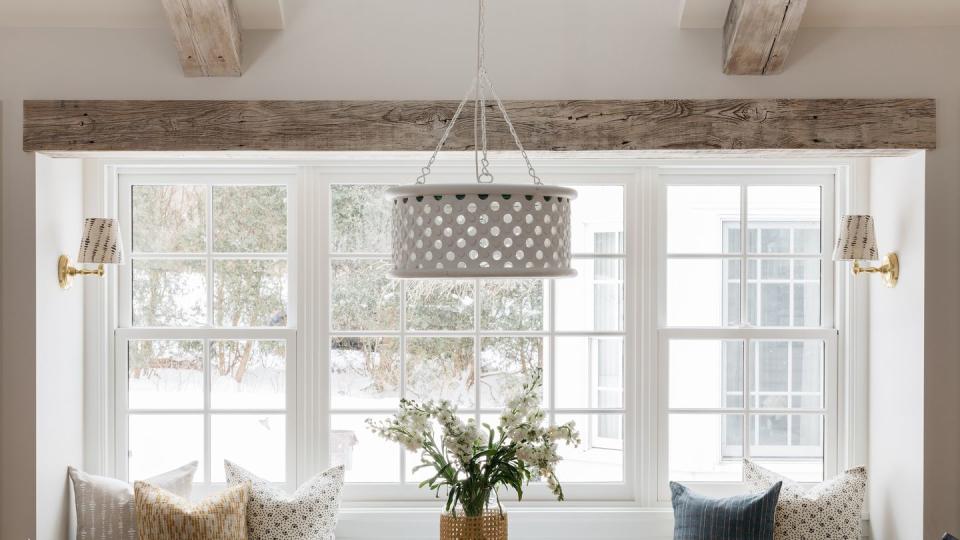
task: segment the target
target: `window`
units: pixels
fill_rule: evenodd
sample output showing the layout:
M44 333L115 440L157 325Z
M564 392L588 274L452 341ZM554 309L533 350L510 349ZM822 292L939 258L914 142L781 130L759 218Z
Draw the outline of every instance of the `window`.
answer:
M389 239L381 224L389 222L389 207L383 204L384 184L332 181L327 186L331 211L328 255L329 293L330 462L346 464L346 480L360 493L363 484L394 484L419 497L431 496L415 489L426 473L413 471L420 458L373 436L363 422L368 418L381 418L394 412L400 399L447 399L458 405L461 414L495 424L505 401L534 369L545 370L544 408L557 423L574 419L581 429L584 445L567 451L559 473L565 484L624 483L624 414L625 314L624 187L619 185L576 186L579 192L572 209L576 278L565 280L391 280L385 276L390 267ZM485 211L496 213L498 204L495 200Z
M583 444L565 449L559 475L569 499L650 506L666 503L668 479L699 483L698 489L719 494L742 490L742 457L751 458L798 481L819 481L848 463L839 450L854 429L841 406L850 371L838 349L837 319L849 323L828 249L832 245L837 168L683 168L577 162L550 170L550 182L574 186L579 194L571 206L574 278L558 280L389 280L390 210L382 192L397 181L396 164L307 161L299 164L175 166L124 164L110 169L128 256L110 292L114 393L102 411L114 420L107 428L105 474L141 479L197 459L200 464L195 491L201 496L223 482L222 459L230 459L289 489L332 463L347 467L345 499L356 503L435 502L433 493L419 489L418 457L371 434L364 421L393 414L401 398L455 401L464 416L495 423L505 400L533 369L544 370L544 408L554 422L577 421ZM549 501L547 486L532 485L523 498ZM523 181L526 170L517 168L498 177L498 181ZM473 164L453 164L469 176Z
M231 459L275 482L291 482L294 476L294 414L296 362L295 283L292 279L290 185L292 174L125 174L120 176L120 215L129 244L129 263L122 267L119 290L119 327L116 333L118 386L117 433L120 475L135 479L148 477L195 459L200 463L196 479L203 485L224 482L222 460Z
M773 173L768 175L725 176L664 174L662 205L665 224L661 262L664 299L661 305L660 356L667 389L662 423L661 470L669 480L712 482L741 482L741 458L749 457L798 481L820 481L833 464L837 354L836 331L833 327L832 268L825 247L832 243L833 176Z

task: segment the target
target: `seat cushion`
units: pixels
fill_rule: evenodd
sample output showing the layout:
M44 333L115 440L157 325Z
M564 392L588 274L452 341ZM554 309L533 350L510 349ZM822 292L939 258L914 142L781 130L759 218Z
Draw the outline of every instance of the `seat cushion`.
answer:
M81 540L138 540L134 510L134 487L127 482L112 478L94 475L69 467L68 474L72 482L75 496L77 520L76 539ZM148 479L151 484L183 497L189 497L198 463L194 461L183 466Z
M247 482L251 484L251 496L247 512L249 540L270 540L286 538L294 538L304 540L332 540L337 523L341 495L344 479L344 466L338 466L316 475L299 487L292 495L288 495L264 480L230 461L225 461L225 472L228 483L237 484Z
M192 504L186 499L145 482L136 482L134 487L135 491L135 507L139 537L140 540L247 540L246 517L246 510L250 494L250 483L245 483L233 486L196 504Z
M861 536L861 517L866 489L867 473L865 467L857 467L809 488L800 485L749 460L744 461L744 472L747 483L754 489L764 489L774 483L783 483L777 507L775 540L858 540Z
M674 512L674 540L773 540L775 512L781 484L777 483L771 486L761 493L723 498L711 498L695 493L682 484L671 482L672 501Z

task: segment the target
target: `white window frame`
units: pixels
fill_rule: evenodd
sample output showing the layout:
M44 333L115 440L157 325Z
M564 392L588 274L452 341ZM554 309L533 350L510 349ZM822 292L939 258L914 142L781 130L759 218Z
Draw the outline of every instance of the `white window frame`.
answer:
M232 328L209 326L187 327L135 327L132 323L132 264L125 264L118 273L116 300L117 310L116 329L114 333L114 400L115 473L119 478L129 479L129 446L128 428L130 415L203 415L203 477L195 478L195 491L200 495L216 491L226 483L211 481L213 469L221 465L211 462L211 419L213 415L248 414L285 414L285 481L277 483L295 489L297 482L297 436L298 398L297 383L300 366L298 351L297 315L298 311L297 226L298 175L294 169L260 168L180 168L125 167L114 170L117 188L117 209L123 237L128 243L128 249L132 249L132 186L137 185L201 185L211 188L220 185L282 185L287 187L287 252L275 255L287 259L288 277L287 325L283 327L252 327ZM211 406L212 375L209 359L209 341L225 339L254 339L284 341L287 349L285 409L216 409ZM129 409L127 370L129 341L154 340L195 340L204 342L203 407L199 409ZM213 236L209 236L205 253L188 255L170 254L147 256L152 259L202 258L206 261L208 290L207 307L208 322L213 320L213 261L221 259L266 257L271 254L213 253ZM213 201L209 190L206 199L206 232L213 235Z
M655 184L657 207L656 262L658 298L655 315L657 340L658 406L657 500L663 503L670 501L669 479L669 414L738 414L748 418L754 410L745 394L742 408L670 408L669 403L669 341L677 339L692 340L725 339L742 341L744 345L744 393L748 394L751 374L750 346L753 341L768 340L819 340L824 342L824 406L819 409L762 409L755 412L776 414L819 413L824 415L824 477L828 478L836 474L840 462L838 429L840 393L838 381L840 366L838 333L834 315L844 309L834 295L835 268L829 254L833 243L838 191L838 168L798 167L776 168L662 168ZM821 189L821 253L815 256L823 261L821 268L821 326L814 328L783 327L773 328L743 326L707 328L669 326L666 317L666 268L668 259L737 259L741 261L741 316L745 317L747 259L759 256L769 258L769 254L749 254L746 239L747 233L748 186L819 185ZM667 250L666 189L667 185L728 185L740 187L740 211L741 249L739 254L670 254ZM705 482L688 482L704 493L720 496L744 492L744 482ZM744 458L750 458L749 422L743 423ZM795 254L783 257L804 258Z
M836 212L869 212L865 195L868 183L866 160L833 157L785 158L692 158L581 157L536 155L538 170L548 183L585 184L591 175L618 178L625 186L626 277L624 395L625 483L621 493L578 485L565 486L569 500L557 506L545 497L509 507L518 530L551 531L556 538L577 538L631 530L646 531L641 537L668 537L672 530L669 498L661 490L666 475L659 457L665 455L661 419L666 387L661 391L659 316L658 232L664 228L658 208L661 177L673 174L718 174L820 172L836 174ZM322 181L342 180L344 175L390 177L390 183L405 183L415 178L425 157L417 153L358 155L305 153L293 157L267 153L190 156L158 154L144 157L88 156L84 160L85 214L118 217L118 173L172 171L242 175L244 170L295 173L299 199L287 207L297 221L287 240L292 292L295 272L298 298L316 298L329 286L326 256L329 228L327 191ZM106 279L85 281L86 389L85 434L86 468L93 473L120 477L116 387L125 381L114 339L117 331L119 272L109 268ZM866 463L866 280L855 280L839 266L835 274L835 325L839 330L837 468ZM287 411L296 415L296 451L296 483L302 482L327 466L328 376L322 361L327 353L329 337L316 330L329 328L328 311L317 303L300 302L288 315L296 323L297 381L287 391L296 390L297 406ZM377 538L392 527L402 526L422 537L435 530L437 501L430 496L387 490L361 498L350 492L343 503L338 533L351 538ZM471 156L448 154L436 170L457 179L469 179L473 171ZM506 175L526 181L525 168L497 166L498 182ZM736 485L723 485L721 491L736 491Z

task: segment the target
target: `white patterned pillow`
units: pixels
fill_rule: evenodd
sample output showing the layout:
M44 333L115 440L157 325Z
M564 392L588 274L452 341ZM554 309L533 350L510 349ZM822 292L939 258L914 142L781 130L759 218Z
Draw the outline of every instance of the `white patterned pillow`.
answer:
M252 483L251 495L247 510L248 540L278 540L292 538L307 540L333 540L338 517L341 493L344 481L344 466L333 467L313 477L297 489L294 494L289 496L271 484L230 461L225 460L224 465L228 484Z
M859 540L861 536L861 515L866 490L867 474L865 467L854 468L810 488L806 488L748 460L744 460L745 479L752 489L765 490L778 481L783 482L776 510L774 540Z
M81 540L137 540L137 532L134 508L134 489L131 484L117 479L88 474L69 466L68 473L73 485L76 505L77 521L76 539ZM199 464L196 461L146 480L152 484L183 497L189 497L192 487L193 477Z

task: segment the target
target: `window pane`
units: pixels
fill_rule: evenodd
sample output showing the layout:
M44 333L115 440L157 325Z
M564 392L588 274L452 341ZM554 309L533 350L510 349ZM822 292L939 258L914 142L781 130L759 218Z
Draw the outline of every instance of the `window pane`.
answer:
M789 284L781 283L761 283L760 288L760 297L759 301L760 305L760 326L773 327L789 326L790 322L790 288Z
M345 465L345 481L350 482L400 482L400 449L398 445L385 440L372 433L364 422L368 418L378 421L385 419L387 415L351 414L334 414L330 416L331 428L329 447L331 465Z
M579 415L557 414L555 420L558 425L573 420L580 433L582 441L578 447L559 444L558 452L563 458L557 465L557 476L562 484L573 483L593 483L620 482L624 481L623 462L623 414L607 414Z
M787 259L764 259L759 261L760 265L760 279L765 280L790 280L790 265L791 261Z
M555 280L556 300L556 329L563 331L619 331L623 329L624 307L624 284L623 280L624 264L623 259L574 259L571 265L579 272L576 278Z
M543 330L546 326L545 282L541 280L491 280L480 282L480 314L482 330L523 331Z
M480 355L481 371L481 408L503 407L508 400L520 392L523 384L529 381L534 371L544 367L545 348L543 338L535 337L494 337L482 339Z
M258 252L265 253L287 251L287 187L280 185L268 186L213 186L213 224L214 252Z
M676 481L742 481L742 415L702 414L670 414L669 419L669 479Z
M623 337L571 337L563 336L556 338L555 369L556 406L560 408L619 408L623 406L623 389L624 385L623 370Z
M216 260L214 264L214 305L215 325L228 327L245 326L287 326L287 260Z
M474 394L474 382L476 378L474 371L474 340L470 338L409 338L406 343L406 354L407 384L405 397L418 400L445 399L459 406L471 406L475 403Z
M816 254L821 252L820 231L816 228L794 228L794 253Z
M134 326L199 326L207 324L207 286L206 263L202 260L143 260L133 259L132 264L132 313Z
M224 459L234 462L264 479L275 482L282 482L286 480L286 459L285 446L286 416L282 414L230 414L230 415L211 415L211 478L213 482L225 482L225 477L222 465Z
M438 280L412 280L406 282L407 317L406 318L408 330L472 330L474 326L474 307L476 296L473 281Z
M333 330L399 330L400 322L400 300L399 281L386 278L392 264L384 260L336 260L332 262L331 277L332 288L331 323Z
M821 393L823 386L824 345L821 341L793 341L791 345L791 353L792 375L791 390L795 392L806 392Z
M340 337L331 339L330 363L331 405L334 409L342 408L357 409L395 408L399 405L400 383L400 363L399 338L376 338Z
M390 203L382 197L385 190L391 186L384 185L353 185L344 184L331 186L331 229L330 248L333 253L389 253L391 238L384 227L392 222Z
M821 187L809 186L748 186L748 219L751 227L759 228L759 244L749 246L752 253L820 253L819 241L821 214ZM795 227L804 231L795 234L791 233Z
M742 367L743 363L743 343L739 341L703 340L670 340L669 345L669 408L699 408L742 407L743 385Z
M211 406L216 409L284 409L286 405L286 342L273 340L230 340L212 342L210 350L211 372Z
M199 409L203 407L203 343L198 340L138 340L128 342L129 367L128 398L130 409Z
M207 187L203 185L132 185L132 248L133 252L150 253L191 252L197 253L206 251L206 207Z
M821 275L821 271L820 266L822 262L818 259L802 259L798 260L794 260L794 280L810 280L819 283Z
M624 239L623 186L575 186L579 196L571 202L571 243L572 253L582 254L597 253L624 253Z
M753 376L751 382L751 392L786 392L788 388L788 343L780 341L756 341L752 343L751 358L753 365Z
M723 323L732 324L740 324L730 311L730 305L735 303L728 295L735 294L739 297L739 267L724 266L722 259L668 259L667 264L667 275L666 308L667 324L671 326L719 326Z
M703 254L726 253L736 253L739 249L740 195L740 186L726 186L706 185L702 186L670 185L666 189L667 223L667 252L673 254L699 253Z
M130 414L129 419L129 480L142 480L184 465L192 461L198 461L199 466L194 478L197 483L203 480L204 439L202 415L162 415L152 414L146 415Z
M823 474L824 438L823 434L824 416L817 414L757 414L750 417L751 457L761 462L765 459L772 469L796 481L821 481Z
M793 285L793 326L804 326L808 327L820 325L820 288L819 283L801 283Z
M760 466L777 473L796 482L808 482L813 483L824 481L824 464L822 458L806 459L772 459L768 458L751 456L751 460Z

